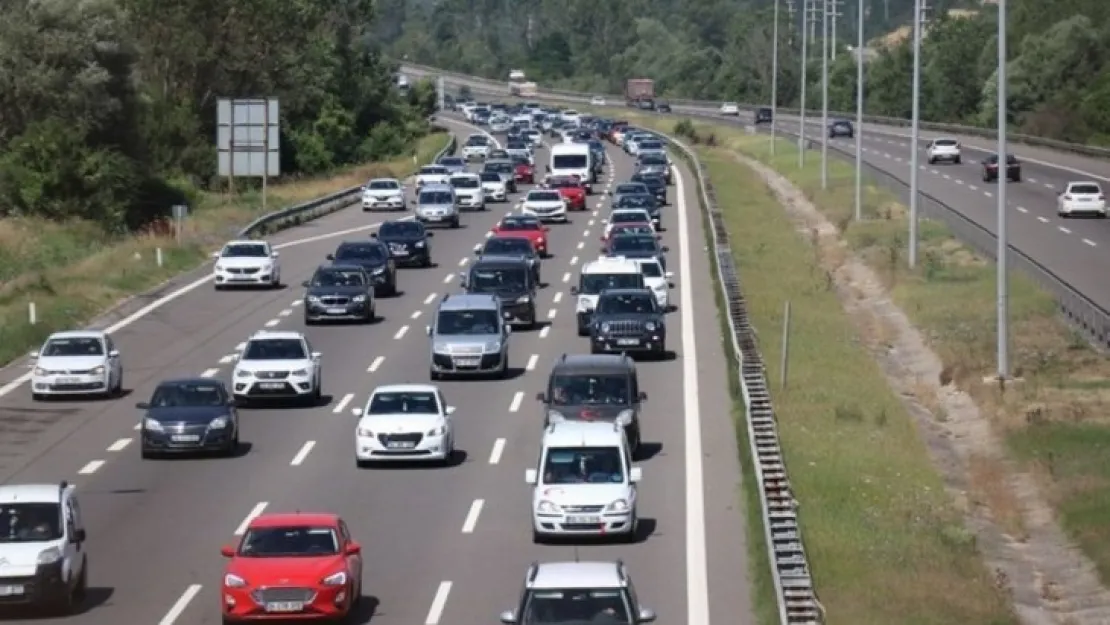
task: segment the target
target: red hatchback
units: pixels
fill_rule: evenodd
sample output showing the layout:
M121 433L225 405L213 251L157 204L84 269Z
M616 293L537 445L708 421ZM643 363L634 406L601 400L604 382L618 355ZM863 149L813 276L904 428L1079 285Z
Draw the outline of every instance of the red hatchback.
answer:
M491 231L491 236L503 236L522 237L530 240L540 256L547 256L548 250L547 235L550 229L542 224L536 217L520 214L505 216Z
M582 211L586 210L586 202L587 192L580 179L576 176L556 176L548 178L546 186L550 189L558 190L561 196L566 200L568 210L575 210Z
M238 546L225 546L221 551L230 561L225 570L221 591L221 608L224 624L258 620L310 620L337 621L346 618L361 598L363 561L360 544L351 539L347 526L336 514L264 514L252 520Z
M530 184L534 184L535 180L535 172L534 168L531 164L522 162L515 165L514 172L514 178L519 183Z

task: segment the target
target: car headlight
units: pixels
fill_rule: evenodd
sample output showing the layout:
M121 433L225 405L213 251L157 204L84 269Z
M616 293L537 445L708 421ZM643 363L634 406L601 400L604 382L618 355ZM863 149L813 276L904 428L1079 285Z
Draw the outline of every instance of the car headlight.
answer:
M214 266L215 271L221 272L225 270L225 267L221 265L217 264Z
M228 573L224 578L224 586L234 588L238 588L245 587L247 584L245 579L237 575Z
M227 416L223 416L213 419L208 426L212 429L223 429L228 426L229 420Z
M537 513L558 513L562 510L557 505L550 501L542 500L537 503L536 508Z
M248 378L254 376L252 371L240 369L235 371L235 378Z
M527 294L520 297L515 301L518 303L527 303L531 301L531 294Z
M347 572L341 571L324 578L321 583L326 586L341 586L347 584Z
M614 421L622 426L626 426L632 423L634 415L633 410L627 409L620 412Z
M653 332L656 330L657 326L654 322L645 322L645 329L649 332Z
M319 297L314 295L309 295L306 299L311 303L319 303L320 301Z
M600 332L606 333L609 332L611 326L608 322L604 322L599 325Z
M307 376L309 373L308 369L302 368L303 369L298 369L291 372L291 376L302 377Z
M53 374L53 372L49 370L40 367L35 369L35 375L40 376L48 376Z
M270 264L265 264L260 267L260 271L264 272L268 272L272 271L274 265Z
M589 298L585 296L583 296L578 299L576 308L578 312L588 312L592 311L594 307L593 304Z
M426 245L424 241L418 241L415 243L415 247L420 248L424 248L425 246Z
M366 296L364 295L357 295L352 298L352 302L355 303L362 303L366 301Z
M566 417L560 412L553 410L548 411L547 418L548 424L560 423L566 421Z
M151 431L159 432L163 431L163 426L159 421L149 418L145 418L143 422L143 429Z
M447 432L447 428L446 424L440 424L435 427L429 430L426 434L426 436L433 437L445 436Z
M52 547L39 553L37 560L38 565L50 565L56 563L62 559L63 555L60 549L56 547Z
M449 345L445 343L434 343L433 348L434 352L443 354L451 352L450 351Z
M356 428L356 434L358 437L369 438L374 438L374 434L372 430L361 427Z
M100 375L104 374L105 370L105 366L98 366L89 371L90 375Z
M623 499L619 499L612 502L607 508L607 512L621 513L629 511L629 506L627 500Z
M387 267L384 266L373 269L372 273L375 275L379 275L385 272Z
M501 340L496 340L488 342L484 346L484 350L488 353L498 352L501 351L502 345Z

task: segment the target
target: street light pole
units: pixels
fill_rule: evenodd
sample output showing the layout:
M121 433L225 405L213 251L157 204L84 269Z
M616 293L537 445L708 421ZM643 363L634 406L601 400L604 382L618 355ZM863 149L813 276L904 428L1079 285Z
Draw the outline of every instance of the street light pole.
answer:
M997 374L1000 381L1005 381L1010 374L1008 347L1009 330L1008 325L1008 244L1007 199L1008 166L1007 143L1007 101L1008 97L1007 72L1007 31L1006 0L998 0L998 25L997 112L998 161L997 218L997 255L996 269L997 291Z
M773 55L771 89L771 109L772 113L771 126L771 153L773 157L777 151L777 113L778 91L779 35L779 6L780 0L775 0L774 4L773 19Z
M808 38L810 15L810 4L816 0L803 0L802 23L802 44L800 60L801 65L800 80L800 107L799 122L798 167L803 169L805 164L807 118L806 120L807 97Z
M856 49L857 61L856 112L855 137L855 179L854 216L856 221L860 221L862 217L862 144L864 99L864 31L865 27L864 10L864 0L858 0L857 9L857 45Z
M909 234L908 264L911 269L916 268L918 251L918 193L919 171L918 158L920 150L919 142L920 128L920 81L921 59L921 35L923 6L923 0L915 0L913 28L913 68L912 101L911 162Z
M828 189L828 141L829 137L828 112L828 76L829 46L829 10L830 0L822 0L823 7L822 16L822 135L822 150L821 177L822 189Z

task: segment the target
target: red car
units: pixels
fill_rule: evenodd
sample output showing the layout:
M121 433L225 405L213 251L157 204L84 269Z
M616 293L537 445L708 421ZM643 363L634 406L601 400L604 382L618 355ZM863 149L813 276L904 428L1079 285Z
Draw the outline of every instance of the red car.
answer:
M582 211L586 210L586 202L587 192L580 179L576 176L555 176L548 179L546 185L549 189L558 190L560 194L566 201L568 210L575 210Z
M220 552L230 560L222 580L221 607L224 624L258 620L307 620L338 621L347 617L361 599L363 562L360 545L349 537L347 526L336 514L263 514L252 520L238 546L224 546Z
M516 163L514 170L514 178L518 183L535 184L535 169L531 164L525 163Z
M658 235L651 224L647 222L626 222L614 224L600 237L602 243L607 244L609 240L617 236L630 234L643 235L655 235L657 239L662 239L661 235Z
M542 224L537 218L529 215L509 215L502 219L490 232L492 236L510 236L528 238L531 242L540 256L547 256L548 250L547 235L550 229Z

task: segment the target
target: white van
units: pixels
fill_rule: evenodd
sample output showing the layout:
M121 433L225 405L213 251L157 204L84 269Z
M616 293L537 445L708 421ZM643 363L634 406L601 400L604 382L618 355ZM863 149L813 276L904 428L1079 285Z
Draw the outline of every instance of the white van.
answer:
M563 143L550 146L550 161L546 172L551 176L577 176L583 181L588 194L592 193L592 184L596 181L593 163L593 157L589 144L583 143Z
M603 257L584 264L579 277L579 285L571 289L571 295L576 297L576 312L578 335L587 337L594 310L601 292L607 289L645 289L645 279L639 263L634 260L621 257Z

